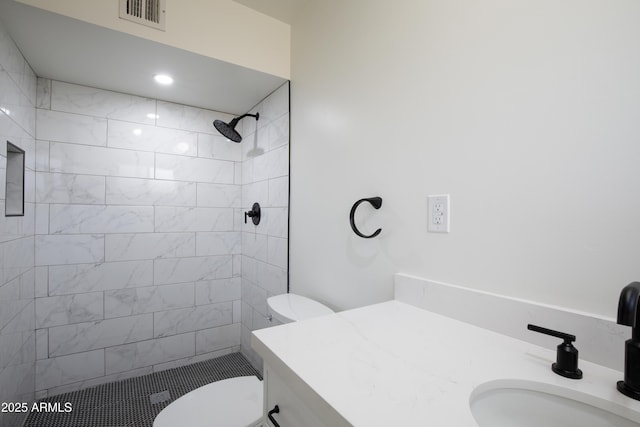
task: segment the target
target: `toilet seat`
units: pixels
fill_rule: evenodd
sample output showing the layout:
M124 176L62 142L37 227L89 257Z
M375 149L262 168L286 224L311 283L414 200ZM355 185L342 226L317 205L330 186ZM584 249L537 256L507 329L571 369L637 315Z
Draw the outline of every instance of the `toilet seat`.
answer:
M261 424L263 407L263 383L256 376L242 376L214 382L187 393L173 402L160 412L153 422L153 427L208 427L212 426L231 427L252 427Z
M268 298L267 303L274 318L283 323L295 322L316 317L332 314L335 312L330 308L314 300L296 294L289 293L273 296Z

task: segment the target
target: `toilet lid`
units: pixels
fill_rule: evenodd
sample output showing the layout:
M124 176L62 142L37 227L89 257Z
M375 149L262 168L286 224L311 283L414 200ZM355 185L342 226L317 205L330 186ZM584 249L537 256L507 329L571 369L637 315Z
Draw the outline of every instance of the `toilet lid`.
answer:
M282 322L294 322L311 318L317 317L334 313L334 311L321 303L299 295L288 293L267 298L267 303L274 317Z
M238 427L253 426L261 420L263 407L263 383L256 376L243 376L215 382L204 386L190 392L177 399L160 412L153 422L153 427L204 427L219 426Z

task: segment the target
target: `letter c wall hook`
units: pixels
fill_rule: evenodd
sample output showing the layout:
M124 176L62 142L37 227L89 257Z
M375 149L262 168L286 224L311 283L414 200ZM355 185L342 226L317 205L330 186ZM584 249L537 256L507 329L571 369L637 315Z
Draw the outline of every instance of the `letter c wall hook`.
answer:
M382 197L373 197L371 198L366 198L358 200L352 207L350 213L350 223L351 227L355 234L363 238L371 238L375 237L380 234L382 230L379 228L372 234L368 236L361 233L356 226L354 219L355 213L359 205L365 201L370 203L375 209L379 209L382 204Z

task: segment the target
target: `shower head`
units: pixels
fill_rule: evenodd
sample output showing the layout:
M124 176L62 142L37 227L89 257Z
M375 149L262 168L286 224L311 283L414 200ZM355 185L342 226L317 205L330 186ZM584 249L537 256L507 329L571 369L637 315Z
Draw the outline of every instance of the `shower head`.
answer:
M241 116L237 117L233 119L228 123L220 120L215 120L213 123L214 127L224 136L230 140L238 143L242 141L242 137L235 129L236 126L241 119L248 116L251 117L255 117L257 121L259 118L259 113L254 114L245 114Z

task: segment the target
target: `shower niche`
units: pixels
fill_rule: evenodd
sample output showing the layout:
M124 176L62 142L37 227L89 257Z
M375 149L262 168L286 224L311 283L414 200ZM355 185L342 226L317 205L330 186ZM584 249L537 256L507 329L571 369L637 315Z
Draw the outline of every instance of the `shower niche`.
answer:
M14 216L24 216L24 192L25 170L25 151L8 141L6 143L6 174L5 181L6 185L5 216L9 217Z

